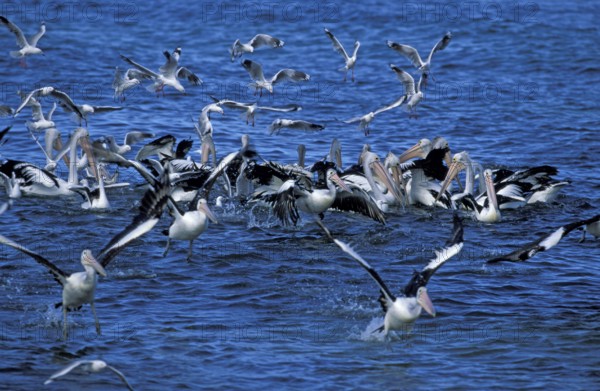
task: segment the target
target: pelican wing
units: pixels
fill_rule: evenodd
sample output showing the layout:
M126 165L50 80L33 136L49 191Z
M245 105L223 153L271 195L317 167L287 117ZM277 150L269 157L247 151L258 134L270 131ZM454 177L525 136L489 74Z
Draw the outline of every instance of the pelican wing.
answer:
M274 84L284 81L293 81L291 82L308 81L311 76L303 72L292 69L282 69L275 74L271 79L271 83Z
M160 77L161 76L157 73L137 63L125 56L121 55L120 56L124 61L128 63L134 67L139 71L148 77L155 79Z
M53 274L56 281L62 286L66 283L66 279L70 276L44 257L37 253L30 250L7 238L1 235L0 236L0 243L11 247L29 256L35 260L35 261L49 269L49 271Z
M277 48L284 46L284 41L266 34L258 34L250 40L249 44L255 48L258 48L263 46L267 46Z
M351 187L352 193L349 193L345 191L337 192L334 202L330 208L346 211L357 212L383 224L386 222L384 214L368 195L365 191L357 187Z
M409 59L416 68L421 68L424 64L417 50L410 46L397 43L387 40L387 46Z
M328 29L324 29L326 35L331 39L333 46L334 50L340 54L344 59L346 62L350 59L347 53L342 45L339 41Z
M319 221L316 223L323 229L326 234L340 249L351 257L359 263L369 274L375 281L379 287L382 295L383 295L387 303L395 302L396 298L376 271L371 267L369 263L365 260L347 244L340 240L333 238L329 230Z
M266 80L264 76L262 66L258 63L247 59L243 61L242 60L242 65L246 70L249 74L252 79L259 82L266 82Z
M28 43L21 29L16 25L5 17L4 16L0 16L0 22L6 26L9 30L9 31L15 35L17 45L21 47L22 48L28 45Z
M406 94L411 95L415 94L415 85L414 78L408 73L396 66L390 63L390 68L394 71L396 75L403 85Z
M441 250L435 250L435 258L431 259L421 272L421 274L425 279L426 283L434 273L448 260L460 252L464 244L463 233L463 228L462 221L458 214L454 214L453 221L453 229L452 234Z
M203 82L199 77L185 67L180 67L177 71L176 76L179 78L186 78L191 84L196 85L201 85Z

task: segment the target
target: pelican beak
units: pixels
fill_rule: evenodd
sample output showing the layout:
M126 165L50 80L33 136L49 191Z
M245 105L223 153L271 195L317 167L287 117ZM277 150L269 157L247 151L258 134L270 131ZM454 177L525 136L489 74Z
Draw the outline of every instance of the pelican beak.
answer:
M417 301L422 308L433 317L437 316L436 315L436 312L432 302L427 292L427 291L426 287L422 287L417 294Z
M490 205L494 207L496 209L494 210L499 210L497 198L491 172L486 170L484 173L485 179L486 188Z
M447 166L450 167L452 163L451 150L450 152L449 148L444 157L444 159L445 161ZM459 179L456 179L456 182L458 187L461 192L464 190L462 185Z
M390 169L394 183L404 189L405 189L405 185L401 172L400 168L396 166L391 166Z
M89 137L89 133L79 138L79 142L81 146L88 158L89 165L97 181L98 179L98 169L92 145L91 145Z
M210 209L209 210L208 204L204 203L203 203L199 205L198 210L204 213L213 223L218 224L218 221L216 217Z
M403 163L413 158L418 157L424 158L423 154L423 150L420 143L417 143L417 144L410 148L404 152L399 156L400 163Z
M85 258L85 262L94 269L97 273L103 277L107 276L106 272L102 265L97 261L90 251L85 251L82 255L83 258Z
M436 198L437 202L442 196L448 188L453 179L457 177L459 172L464 168L464 164L458 161L456 161L449 165L450 167L446 176L441 186L440 192Z
M403 199L402 195L393 181L388 172L381 163L380 161L373 161L371 164L373 171L377 177L381 180L387 189L392 192L393 196L399 203L403 203Z
M341 179L337 173L333 173L330 177L332 181L345 191L352 193L352 191L342 179Z

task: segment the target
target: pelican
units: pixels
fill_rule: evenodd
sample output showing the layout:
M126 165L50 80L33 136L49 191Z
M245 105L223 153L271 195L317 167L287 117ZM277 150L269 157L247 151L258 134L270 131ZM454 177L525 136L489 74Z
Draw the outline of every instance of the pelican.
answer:
M302 107L296 104L291 104L281 107L277 107L259 106L257 102L251 103L242 103L231 100L219 100L211 96L217 105L237 110L241 110L246 117L246 124L252 123L253 127L255 124L255 113L258 111L287 112L298 111L302 110Z
M428 75L424 73L422 74L416 87L416 89L414 79L411 75L391 63L390 67L395 73L404 86L406 106L409 113L409 118L412 116L417 117L416 111L416 107L424 97L424 94L421 88L425 87ZM400 102L401 105L404 102Z
M94 318L97 334L101 335L101 330L95 309L94 300L97 281L97 274L106 277L105 267L115 258L118 253L134 240L151 230L158 221L168 198L170 188L168 176L164 176L155 188L150 188L144 195L140 203L139 212L132 223L115 236L100 252L97 258L93 256L91 250L83 249L81 256L81 263L86 271L67 274L41 255L30 250L5 237L0 234L0 243L7 245L31 257L36 261L47 268L53 274L55 279L63 287L62 302L55 307L63 306L63 338L67 339L67 313L69 309L77 309L84 304L90 304Z
M285 81L297 82L304 81L308 81L311 76L303 72L287 68L279 71L269 79L265 79L262 67L259 63L247 59L242 61L242 65L249 74L254 83L249 84L257 90L255 91L260 91L260 95L262 96L262 90L266 89L269 93L273 94L273 88L275 84Z
M43 54L43 51L36 46L40 38L45 34L46 30L45 22L41 22L38 32L34 35L28 41L19 27L5 17L0 15L0 22L7 27L9 31L15 35L17 44L20 48L20 50L10 52L10 56L14 58L21 58L21 66L26 67L25 57L28 55Z
M582 243L584 242L586 237L586 233L589 232L595 238L599 238L600 236L600 219L590 219L590 221L586 223L584 227L583 228L583 233L581 238L578 243Z
M346 81L348 69L353 73L351 75L352 82L356 81L355 80L354 73L354 69L357 59L357 53L360 47L360 43L357 39L354 43L354 48L352 56L349 56L339 41L329 30L325 28L324 30L326 35L329 37L332 42L334 50L340 54L344 59L345 63L344 67L343 67L338 70L346 72L345 73L343 81Z
M208 228L208 220L211 220L213 223L218 224L218 220L208 206L207 202L204 198L200 198L195 205L195 210L191 210L186 212L182 211L174 202L169 201L169 206L174 216L174 220L168 229L164 230L163 234L168 235L166 247L163 253L163 258L167 255L170 245L172 239L177 240L188 240L189 242L187 261L191 261L193 245L193 241Z
M423 309L434 317L436 312L427 290L426 285L433 274L446 262L461 251L463 244L463 227L460 219L455 213L453 221L453 230L450 238L441 250L435 251L436 257L431 259L421 271L414 271L411 279L401 292L402 296L398 297L394 295L374 268L346 243L333 237L330 232L321 222L317 221L328 237L343 251L359 263L370 275L375 281L380 289L381 295L379 300L385 313L384 324L374 331L383 332L386 337L390 331L401 329L404 324L414 322L420 315Z
M129 69L123 74L119 67L115 67L115 72L113 80L112 87L114 90L114 95L113 97L115 101L119 100L124 102L126 98L125 93L126 91L139 85L140 84L140 80L145 78L141 72L134 68Z
M201 79L185 67L178 67L178 64L181 53L181 48L176 48L171 55L168 51L164 51L163 54L166 58L166 63L159 68L159 74L137 63L125 56L121 55L120 56L123 60L134 67L146 77L151 79L155 82L148 89L157 93L162 92L164 97L164 90L165 86L170 86L182 93L185 93L185 89L178 79L181 78L185 78L193 85L199 85L203 84Z
M282 128L286 128L290 129L308 131L322 131L326 126L302 120L276 119L275 119L269 127L269 135L278 134Z
M78 360L73 362L61 370L55 373L48 378L44 383L44 385L48 385L59 378L66 375L75 369L81 367L84 371L96 373L101 371L106 368L115 373L129 390L133 391L133 387L129 384L124 374L112 366L107 364L104 360Z
M522 247L508 254L488 260L487 263L496 263L504 261L517 262L525 261L529 259L539 252L542 252L550 249L558 244L562 238L575 229L582 226L592 226L597 225L600 220L600 215L593 216L594 217L565 225L557 229L550 234L542 236L537 240Z
M98 166L99 173L97 186L93 187L88 186L88 184L82 180L82 184L69 186L69 190L79 193L84 198L84 202L81 205L82 208L88 210L101 210L110 208L110 203L106 194L106 189L111 188L120 188L129 186L129 183L122 183L105 185L105 180L108 176L104 164L100 163Z
M231 62L235 61L235 59L240 57L246 53L253 53L255 49L263 47L274 48L280 48L284 46L284 41L266 34L256 34L251 40L246 43L241 43L239 39L237 39L229 50L231 57Z
M22 195L51 196L61 196L74 194L69 189L68 183L50 172L27 162L12 160L8 160L0 165L0 176L3 180L10 198L18 198Z
M433 54L446 48L451 40L452 36L451 32L447 32L434 46L430 52L425 63L421 58L417 50L411 46L399 44L392 41L387 40L387 46L401 54L410 60L413 65L423 74L429 74L430 72L431 62Z

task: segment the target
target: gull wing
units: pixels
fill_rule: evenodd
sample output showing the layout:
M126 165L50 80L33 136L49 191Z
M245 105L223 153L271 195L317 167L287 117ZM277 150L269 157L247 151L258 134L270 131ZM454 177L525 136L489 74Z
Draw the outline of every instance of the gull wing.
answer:
M28 45L28 43L21 29L16 25L5 17L4 16L0 16L0 23L4 24L9 30L9 31L15 35L17 45L21 47L22 48Z
M67 374L76 368L82 365L90 365L94 362L91 360L77 360L59 371L50 376L44 383L45 386L58 378L63 376Z
M179 78L186 78L191 84L196 85L201 85L203 82L199 77L185 67L180 67L177 71L176 76Z
M399 80L400 80L404 87L405 93L407 95L412 95L416 93L415 89L415 85L414 78L408 73L393 64L388 65L396 75Z
M37 46L37 44L40 38L45 34L46 30L45 24L46 23L42 22L39 29L37 33L30 38L30 45L33 46Z
M441 50L445 49L448 45L453 35L449 32L447 32L434 46L429 54L428 59L427 61L430 62L434 53Z
M259 82L266 82L266 80L264 76L262 66L258 63L247 59L243 61L242 60L242 65L246 70L249 74L252 79Z
M165 64L160 67L159 70L165 77L169 77L174 76L177 69L178 63L178 58L177 58L173 55L167 51L164 51L163 54L166 58L166 60Z
M118 370L115 368L109 365L107 365L107 368L112 371L118 376L128 389L128 390L133 391L133 388L129 383L123 373Z
M120 56L124 61L128 63L147 76L154 79L159 78L160 75L157 73L137 63L125 56L121 55Z
M293 81L291 82L308 81L311 76L303 72L292 69L282 69L275 74L271 79L271 83L274 84L284 81Z
M250 40L249 44L255 48L266 46L277 48L284 46L284 41L266 34L258 34Z
M422 67L424 64L417 50L410 46L400 44L389 40L385 43L392 49L401 54L410 60L415 67L418 68Z
M376 110L374 113L376 115L389 110L393 109L402 105L406 100L406 95L402 95L400 98L390 104L386 106L384 106Z
M334 50L339 53L343 57L346 62L349 61L349 57L347 53L342 45L339 41L329 30L325 28L324 30L326 35L331 39L333 46Z

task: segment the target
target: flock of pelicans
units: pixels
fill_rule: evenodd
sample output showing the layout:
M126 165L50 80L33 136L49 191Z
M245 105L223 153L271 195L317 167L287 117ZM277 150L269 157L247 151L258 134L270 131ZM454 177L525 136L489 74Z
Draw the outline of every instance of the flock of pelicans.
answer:
M246 122L253 125L256 111L269 110L284 113L300 110L300 106L268 107L216 98L201 110L195 129L201 143L201 160L197 163L188 154L192 146L192 140L177 142L173 135L156 136L146 132L129 132L121 145L111 136L103 136L92 140L86 126L92 114L117 110L123 107L77 104L65 93L49 86L22 93L19 107L0 106L0 115L16 117L30 108L32 115L24 124L44 155L46 162L43 168L33 163L9 159L0 163L0 174L8 199L0 209L3 214L20 196L67 197L80 193L84 198L82 208L96 210L110 208L107 190L130 185L118 182L115 166L136 170L148 187L141 199L139 210L129 225L115 236L95 255L87 248L80 253L84 272L67 273L43 256L0 234L0 242L26 254L48 269L62 288L63 329L63 338L68 338L67 312L90 303L98 335L101 331L94 304L98 275L106 276L106 267L126 246L152 229L167 210L172 220L166 234L165 256L173 240L188 242L187 260L191 260L194 240L208 228L209 220L217 224L217 216L210 210L209 201L219 205L236 202L244 207L259 205L270 209L284 226L296 225L302 216L313 218L328 238L363 267L376 282L381 293L380 302L385 313L383 325L376 330L386 335L417 319L423 310L435 317L435 310L426 287L431 275L463 248L463 225L457 211L462 210L484 223L500 222L503 213L538 202L552 202L569 182L554 179L558 169L550 166L541 166L515 171L504 169L485 169L462 151L452 156L447 140L441 137L420 140L415 146L398 155L389 152L383 160L366 143L357 161L343 170L340 144L335 138L325 158L310 165L304 163L305 146L298 146L298 162L280 163L264 159L252 145L247 135L241 136L241 148L217 160L210 115L231 109L245 112ZM421 271L415 271L399 295L395 296L372 266L346 243L334 237L322 221L327 210L338 210L366 216L384 225L387 211L404 210L409 205L454 209L453 228L449 239ZM156 72L122 55L121 59L133 67L123 73L117 68L113 84L116 99L124 101L126 91L148 81L148 91L158 94L168 87L184 93L180 79L187 79L193 86L203 82L191 70L178 66L182 50L178 48L171 53L164 51L166 61ZM377 114L405 105L411 113L422 98L431 69L432 55L447 48L453 35L446 33L434 46L424 62L413 47L388 41L389 47L409 59L421 75L417 86L411 75L394 65L389 66L404 85L405 94L391 104L344 122L357 124L367 135L370 123ZM556 245L566 234L579 227L596 237L600 236L600 215L564 226L506 255L488 262L523 261ZM272 93L277 83L308 81L309 74L291 69L283 69L266 79L259 63L244 58L240 63L249 74L257 91ZM0 15L0 20L16 37L21 50L9 52L26 66L25 57L43 52L36 46L46 30L43 23L38 33L28 40L14 23ZM236 39L230 50L232 62L261 48L281 48L284 41L260 33L245 44ZM65 144L51 118L58 104L77 121L79 125ZM94 372L107 368L115 372L130 390L129 384L122 373L100 360L79 360L51 376L46 384L78 367ZM325 33L346 62L341 69L345 75L351 70L353 79L360 44L357 40L350 56L331 32L325 28ZM322 130L322 125L298 120L276 119L269 128L271 134L286 128L308 131ZM55 169L63 160L69 170L67 178L57 176ZM55 102L46 116L41 106L44 97ZM0 132L0 146L7 141L9 127ZM134 145L144 143L133 156ZM42 132L44 136L44 146L37 139Z

